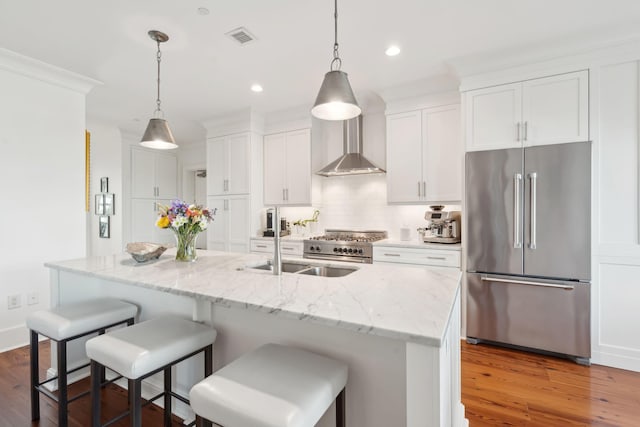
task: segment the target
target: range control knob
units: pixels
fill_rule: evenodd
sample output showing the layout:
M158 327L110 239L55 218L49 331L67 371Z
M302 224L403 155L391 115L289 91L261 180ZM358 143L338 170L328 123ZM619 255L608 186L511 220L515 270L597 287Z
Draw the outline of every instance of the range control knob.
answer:
M358 252L359 254L363 254L363 249L359 249Z
M333 250L334 252L338 252L341 250L338 248L334 248Z
M352 253L353 251L352 247L351 249L350 247L348 250L348 253Z

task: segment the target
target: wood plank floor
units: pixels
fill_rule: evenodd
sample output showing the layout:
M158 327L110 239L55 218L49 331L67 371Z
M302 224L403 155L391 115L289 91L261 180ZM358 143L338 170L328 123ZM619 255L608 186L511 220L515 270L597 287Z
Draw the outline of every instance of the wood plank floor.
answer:
M462 398L471 427L500 426L552 427L569 426L640 427L640 373L594 365L587 367L578 365L571 361L486 345L470 345L462 342Z
M573 426L640 427L640 373L599 366L583 367L570 361L506 349L482 345L469 345L462 342L462 398L471 427L501 426L552 427ZM57 426L57 405L45 397L41 397L41 420L31 424L30 417L28 381L29 375L29 357L28 346L0 354L0 427L39 426L44 427ZM103 410L107 417L114 415L127 407L126 391L111 384L103 394ZM85 427L89 425L89 399L87 395L70 405L70 427ZM162 409L150 404L143 411L144 424L150 426L162 425ZM49 366L49 344L45 342L40 344L41 366ZM88 380L73 385L73 394L88 386ZM119 427L128 427L127 419L114 424ZM175 417L173 426L181 426L181 421Z
M57 426L57 404L44 396L40 397L41 420L31 423L30 414L29 371L29 346L0 353L0 427L14 427L31 426L48 427ZM127 409L127 391L117 386L112 384L104 388L102 395L102 404L103 420L114 417ZM88 394L69 405L69 427L85 427L90 426L90 402ZM144 426L163 426L163 409L154 405L148 405L143 410ZM48 341L42 341L40 345L40 362L41 378L45 378L45 372L50 364L50 346ZM88 378L73 384L70 388L69 395L73 396L89 388L89 382ZM129 427L128 417L113 424L114 427ZM173 427L183 426L182 420L174 416Z

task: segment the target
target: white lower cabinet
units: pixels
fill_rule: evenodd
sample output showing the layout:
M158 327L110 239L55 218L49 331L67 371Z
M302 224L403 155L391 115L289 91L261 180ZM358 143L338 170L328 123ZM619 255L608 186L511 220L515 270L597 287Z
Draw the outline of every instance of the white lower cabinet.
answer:
M373 263L385 263L408 264L430 266L449 267L460 268L461 262L461 255L460 250L450 250L414 247L404 247L392 246L374 245L373 250Z
M169 229L161 229L155 225L158 218L159 211L156 204L168 205L172 202L168 200L140 199L131 199L132 227L132 242L174 243L175 243L174 233Z
M287 239L283 239L280 245L281 249L281 253L283 256L303 258L303 241L292 241ZM251 253L261 253L274 254L274 243L273 239L263 239L255 238L251 240Z
M207 236L207 249L214 250L234 252L249 252L250 235L250 196L244 195L236 195L234 196L209 196L207 199L207 206L211 209L216 209L214 220L209 226Z

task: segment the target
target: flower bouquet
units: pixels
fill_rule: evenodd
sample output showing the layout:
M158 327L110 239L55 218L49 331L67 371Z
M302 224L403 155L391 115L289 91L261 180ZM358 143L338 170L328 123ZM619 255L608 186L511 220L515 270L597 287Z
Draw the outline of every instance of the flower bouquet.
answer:
M183 261L195 261L197 257L196 252L196 242L198 234L206 229L209 222L213 221L215 210L212 211L199 205L189 205L183 201L179 200L173 200L170 206L158 205L160 213L160 215L156 222L156 226L160 228L171 228L175 235L177 246L176 260Z

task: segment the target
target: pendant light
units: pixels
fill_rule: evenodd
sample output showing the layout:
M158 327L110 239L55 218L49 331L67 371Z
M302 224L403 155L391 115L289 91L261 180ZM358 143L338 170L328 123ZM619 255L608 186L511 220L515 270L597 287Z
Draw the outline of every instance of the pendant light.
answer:
M312 115L318 118L326 120L345 120L353 118L361 114L361 109L358 105L348 79L347 73L340 70L341 66L341 60L339 56L338 49L337 20L338 16L337 9L337 0L334 0L334 36L333 59L330 65L330 71L326 73L314 105L311 111Z
M164 118L164 114L161 109L160 92L160 66L161 58L160 43L168 41L169 37L164 33L154 30L148 32L149 37L157 43L157 90L156 109L154 113L155 118L151 118L144 134L141 140L140 145L144 147L156 149L173 149L178 147L167 122Z

